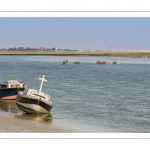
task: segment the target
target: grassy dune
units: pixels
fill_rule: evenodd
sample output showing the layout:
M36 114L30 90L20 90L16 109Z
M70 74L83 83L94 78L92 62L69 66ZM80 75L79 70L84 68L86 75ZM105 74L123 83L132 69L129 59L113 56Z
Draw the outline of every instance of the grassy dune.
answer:
M65 56L71 56L75 55L88 56L112 56L129 57L148 57L150 55L150 51L112 51L114 52L106 51L57 51L53 52L49 51L0 51L0 55L48 55Z

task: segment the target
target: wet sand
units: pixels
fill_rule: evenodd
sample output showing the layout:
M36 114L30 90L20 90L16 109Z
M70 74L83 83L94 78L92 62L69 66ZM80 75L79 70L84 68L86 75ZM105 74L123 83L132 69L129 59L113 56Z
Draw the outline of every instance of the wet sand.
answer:
M62 118L56 118L54 119L51 115L45 114L22 114L22 110L17 111L19 112L21 111L21 113L16 113L9 111L0 110L0 133L113 133L117 132L111 129L96 126L92 126L78 123L70 121L71 120L65 120Z
M54 113L44 114L27 114L18 109L15 103L15 101L11 100L4 100L0 99L0 133L58 133L56 134L61 133L113 133L117 131L114 131L114 130L97 126L82 124L72 120L68 120L57 116L57 118Z
M0 111L0 133L114 133L116 132L115 130L101 127L92 126L83 124L71 122L67 120L59 119L56 121L55 119L54 123L49 121L50 120L44 121L43 122L41 117L38 118L38 117L35 118L31 116L26 115L22 115L9 112ZM116 131L118 132L120 131Z
M54 124L49 124L49 122L48 121L43 123L44 122L39 122L38 120L34 120L30 119L30 120L22 118L21 115L18 115L10 112L6 112L0 111L0 133L66 133L75 132L72 130L66 129L59 127L59 128L53 125Z

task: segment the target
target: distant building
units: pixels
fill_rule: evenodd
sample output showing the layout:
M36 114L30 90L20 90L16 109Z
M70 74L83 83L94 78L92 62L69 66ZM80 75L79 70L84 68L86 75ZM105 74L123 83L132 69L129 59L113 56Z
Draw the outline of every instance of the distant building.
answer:
M57 51L57 48L55 47L51 49L54 51Z
M64 49L64 51L72 51L69 49Z
M10 48L7 50L11 51L16 50L18 49L15 47L14 48Z
M18 50L24 50L24 47L18 47Z
M29 50L30 50L30 47L27 47L24 49Z

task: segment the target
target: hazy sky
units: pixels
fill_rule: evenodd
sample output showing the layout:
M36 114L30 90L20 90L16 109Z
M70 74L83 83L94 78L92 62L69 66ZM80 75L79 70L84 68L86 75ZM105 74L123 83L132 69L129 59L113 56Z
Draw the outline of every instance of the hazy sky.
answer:
M55 47L63 49L82 49L87 50L91 49L96 50L109 50L111 45L111 50L150 50L150 18L138 18L140 17L132 18L106 18L108 17L96 18L92 17L92 18L87 17L83 18L62 18L64 17L58 18L54 17L48 18L7 18L3 17L5 18L0 18L0 48L21 47L44 47L50 48Z

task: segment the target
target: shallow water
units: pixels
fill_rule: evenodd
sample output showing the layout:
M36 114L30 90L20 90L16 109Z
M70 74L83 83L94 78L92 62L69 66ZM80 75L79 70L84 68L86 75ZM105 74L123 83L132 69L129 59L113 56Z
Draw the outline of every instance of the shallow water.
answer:
M75 128L81 132L92 132L101 132L102 130L105 132L135 132L139 133L144 132L150 132L150 98L149 93L150 79L150 59L132 58L131 59L118 57L104 57L58 56L0 56L0 82L13 79L23 82L30 88L39 89L40 85L40 81L39 78L45 74L45 78L48 82L44 82L42 91L52 96L53 107L49 115L45 117L46 122L48 119L50 124L59 124L61 123ZM17 115L18 111L15 105L15 101L0 100L0 107L1 111L10 111ZM93 62L98 60L109 62L116 61L120 63L119 65L112 65L108 64L104 65L95 65ZM35 119L36 115L31 115L21 114L20 117L28 119ZM67 59L70 61L70 65L62 65L61 61ZM80 65L76 65L72 62L80 60L81 64ZM45 120L42 117L41 121Z

